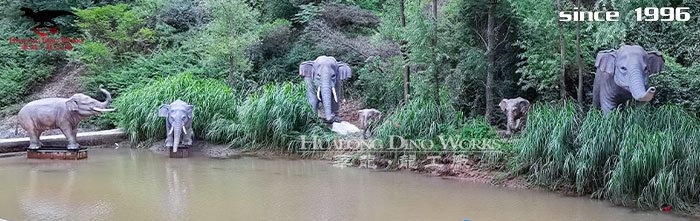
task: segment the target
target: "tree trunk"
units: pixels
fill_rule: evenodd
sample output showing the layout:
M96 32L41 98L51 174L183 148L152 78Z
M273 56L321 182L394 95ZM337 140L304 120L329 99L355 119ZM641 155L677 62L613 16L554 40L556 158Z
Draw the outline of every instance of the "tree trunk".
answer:
M488 9L487 32L487 51L488 61L486 81L485 99L486 101L486 113L485 113L488 125L493 123L493 107L492 103L493 99L493 81L494 75L495 49L495 36L494 23L495 25L494 16L494 7L495 3L493 1L489 1Z
M433 45L432 51L433 57L433 79L435 87L434 90L434 97L435 101L438 106L440 105L440 99L439 94L440 89L438 77L439 71L439 65L437 61L437 37L438 39L437 33L438 35L437 28L438 23L437 6L437 0L433 0L432 2L433 22L433 37L432 41Z
M560 36L560 51L561 57L560 64L561 62L560 73L560 96L562 100L566 100L566 94L565 75L566 77L565 71L566 51L566 47L564 34L563 29L563 22L559 20L558 24ZM561 11L561 0L557 0L557 7L558 11Z
M229 86L233 88L234 86L234 57L232 53L230 53L229 56L229 65L230 65L229 69L229 73L228 77L229 81Z
M410 65L408 61L407 46L407 42L406 40L402 40L400 46L401 44L401 52L403 56L406 67L406 68L404 76L404 97L405 103L408 103L409 99L410 91ZM400 10L401 24L404 30L405 30L406 25L405 16L405 0L399 0L400 4Z
M583 105L583 100L584 102L583 95L583 67L581 55L581 47L580 43L581 37L580 30L581 26L580 21L577 21L577 27L576 32L577 36L576 45L577 60L578 70L578 81L577 96L577 100L579 104ZM577 2L577 6L581 7L581 1L579 0Z

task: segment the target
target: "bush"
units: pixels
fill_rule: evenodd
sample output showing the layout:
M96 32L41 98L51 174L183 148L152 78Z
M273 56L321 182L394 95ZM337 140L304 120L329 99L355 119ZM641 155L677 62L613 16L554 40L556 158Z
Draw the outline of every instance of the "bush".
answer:
M90 40L101 42L111 47L119 58L125 53L131 51L140 51L137 49L142 49L153 41L152 36L146 33L153 32L147 28L141 27L141 23L144 19L137 17L137 12L129 9L127 4L120 3L115 5L108 5L101 7L95 7L81 10L77 9L75 13L78 17L77 25L86 33Z
M439 144L439 135L451 135L463 124L462 113L456 110L452 105L446 91L444 89L441 93L441 104L439 107L432 98L422 97L415 98L405 105L396 109L376 130L377 139L381 140L383 144L389 144L391 140L395 136L399 136L407 140L430 140ZM394 144L400 141L394 140Z
M111 70L101 71L84 77L84 82L87 88L92 88L102 84L108 90L117 96L132 87L137 88L142 87L152 79L162 78L179 73L186 72L190 73L196 76L210 77L222 79L225 74L220 74L224 71L225 67L221 67L211 66L202 62L199 58L199 55L184 48L178 48L158 52L151 55L137 58L128 64Z
M677 106L667 105L659 108L645 107L632 107L606 115L597 110L590 111L584 119L576 107L568 103L562 107L537 104L528 116L527 132L515 142L516 158L516 166L525 167L531 181L544 187L576 189L579 194L592 193L594 197L604 198L616 203L625 205L636 204L641 207L654 209L673 204L674 209L686 212L696 212L700 188L694 185L698 180L700 173L700 153L696 149L700 144L700 124L696 119Z
M245 147L249 149L273 149L280 148L284 151L295 152L300 143L299 136L304 135L311 136L315 135L331 137L330 132L321 120L317 117L306 99L304 86L300 84L285 83L280 85L265 85L261 94L253 94L237 108L239 121L218 121L210 130L210 136L231 141L228 143L235 147Z
M682 66L674 61L673 58L666 56L666 63L664 72L657 74L651 75L649 81L649 85L658 88L654 98L651 102L654 106L661 106L670 103L682 107L690 113L700 113L700 100L696 98L700 97L700 63L687 68Z
M216 122L222 119L236 121L235 107L239 104L239 98L235 92L228 88L227 84L221 81L212 79L199 79L189 74L178 74L154 81L140 88L136 88L123 94L115 99L112 106L118 110L113 113L119 128L123 129L132 140L138 141L153 138L166 137L165 119L156 115L161 104L169 104L175 100L180 99L194 106L193 129L195 136L199 138L212 138L211 136L207 136L211 126ZM215 142L225 142L228 140L208 139Z
M367 64L363 67L356 71L358 79L355 83L359 88L360 94L364 105L369 108L375 108L385 113L400 105L403 101L404 97L404 76L403 59L399 57L395 57L386 62L378 60Z

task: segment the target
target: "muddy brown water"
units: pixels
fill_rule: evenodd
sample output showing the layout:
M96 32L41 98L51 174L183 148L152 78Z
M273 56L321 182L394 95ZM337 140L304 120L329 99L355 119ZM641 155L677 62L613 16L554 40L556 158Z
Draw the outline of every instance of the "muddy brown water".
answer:
M217 160L197 156L185 159L171 159L166 156L149 152L123 148L119 150L103 149L90 150L88 160L74 161L30 160L23 157L0 158L0 218L12 220L467 220L672 220L685 218L654 211L636 211L632 209L612 206L607 202L580 197L567 197L544 191L510 189L427 176L406 172L383 172L354 168L337 168L324 161L300 160L271 160L252 158Z

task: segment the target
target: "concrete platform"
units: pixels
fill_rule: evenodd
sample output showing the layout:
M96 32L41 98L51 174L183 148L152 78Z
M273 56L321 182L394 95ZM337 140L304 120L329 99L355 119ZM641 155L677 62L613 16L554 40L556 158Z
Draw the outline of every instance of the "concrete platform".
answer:
M126 135L121 129L114 129L112 130L96 131L90 132L78 133L77 136L78 143L82 146L91 146L109 144L117 143L126 139ZM29 144L29 140L28 136L23 138L18 138L0 139L0 153L13 152L26 151ZM67 140L63 134L59 135L41 136L40 138L43 145L48 146L67 146Z
M190 154L189 147L191 146L178 146L178 150L179 151L175 152L172 151L172 147L167 147L167 148L169 151L169 157L172 158L185 158L189 157L189 152Z
M31 149L27 150L27 158L32 159L42 159L63 160L75 160L86 159L88 156L88 152L87 148L73 149L67 149L62 146L53 146L51 147L43 147L40 149Z

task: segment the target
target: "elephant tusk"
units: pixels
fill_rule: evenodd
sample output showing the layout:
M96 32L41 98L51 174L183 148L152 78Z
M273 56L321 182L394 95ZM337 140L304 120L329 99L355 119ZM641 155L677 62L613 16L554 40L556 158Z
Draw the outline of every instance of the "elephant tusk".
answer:
M317 97L319 101L322 100L320 96L320 88L321 87L317 88Z
M168 133L168 135L171 135L173 132L174 128L172 126L170 130Z
M335 102L338 103L338 99L337 94L335 88L332 88L332 92L334 97Z
M99 112L108 112L115 111L115 109L114 108L108 109L106 109L94 107L92 109Z
M184 126L182 128L184 134L187 134L187 132Z

